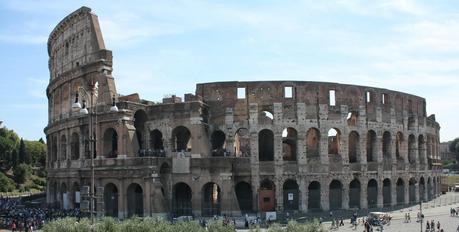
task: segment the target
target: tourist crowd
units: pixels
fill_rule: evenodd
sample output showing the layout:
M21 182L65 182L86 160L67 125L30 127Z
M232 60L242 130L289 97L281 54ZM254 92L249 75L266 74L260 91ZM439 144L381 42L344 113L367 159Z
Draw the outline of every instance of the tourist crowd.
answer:
M21 204L21 198L4 198L0 197L0 229L10 229L13 231L33 231L42 227L45 222L52 220L69 216L80 218L80 211L77 209L69 210L65 210L57 209L50 207L39 208L31 207L26 207Z

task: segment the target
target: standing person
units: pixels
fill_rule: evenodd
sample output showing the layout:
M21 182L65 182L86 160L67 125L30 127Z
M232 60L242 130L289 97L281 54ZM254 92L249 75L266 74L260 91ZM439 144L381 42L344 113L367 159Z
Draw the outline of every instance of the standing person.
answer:
M440 223L441 222L437 221L437 229L440 230Z
M11 231L13 231L11 232L16 231L16 227L17 227L15 220L13 220L11 226Z

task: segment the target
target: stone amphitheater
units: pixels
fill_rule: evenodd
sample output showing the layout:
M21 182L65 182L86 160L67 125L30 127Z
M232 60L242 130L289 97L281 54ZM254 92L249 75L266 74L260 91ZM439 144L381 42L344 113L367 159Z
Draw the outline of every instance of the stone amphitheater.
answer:
M48 173L47 203L67 209L80 207L83 202L83 187L91 184L91 155L93 155L95 189L97 197L95 208L101 214L122 218L133 216L186 215L206 216L269 212L309 212L356 208L362 209L411 204L436 197L440 190L439 126L434 115L427 116L425 98L382 88L334 83L299 81L241 81L206 83L197 84L194 94L185 94L184 99L173 95L156 102L141 99L138 94L122 95L117 92L112 74L112 52L106 49L97 16L87 7L82 7L64 18L50 34L48 42L50 80L47 90L49 120L45 131L48 143L47 169ZM86 114L74 105L90 112Z

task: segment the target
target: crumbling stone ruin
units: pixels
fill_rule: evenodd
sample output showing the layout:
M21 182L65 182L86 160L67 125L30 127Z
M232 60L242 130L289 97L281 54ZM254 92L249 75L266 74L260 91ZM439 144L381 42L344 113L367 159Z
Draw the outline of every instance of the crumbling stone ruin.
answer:
M378 207L410 204L435 197L439 194L439 126L434 115L427 116L425 98L381 88L332 83L301 81L286 81L222 82L197 84L195 94L186 94L183 99L176 96L165 98L161 104L141 99L137 94L121 95L117 92L112 74L112 52L106 49L97 17L86 7L82 7L62 20L51 33L48 43L50 81L47 90L49 102L49 120L45 131L48 143L47 169L48 173L47 202L65 208L74 208L80 206L80 190L91 183L91 154L94 154L95 187L98 198L96 208L106 215L124 218L134 215L153 216L166 214L208 216L219 214L240 215L247 212L284 211L310 212L320 210ZM72 105L81 104L83 99L88 115L74 109ZM90 139L90 128L94 131L95 141ZM98 90L91 101L91 92L93 88ZM111 111L115 103L119 111Z

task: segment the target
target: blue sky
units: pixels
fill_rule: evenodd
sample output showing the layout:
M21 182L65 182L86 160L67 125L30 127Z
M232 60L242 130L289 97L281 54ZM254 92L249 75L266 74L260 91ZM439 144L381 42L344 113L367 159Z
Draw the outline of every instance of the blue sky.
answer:
M455 0L435 1L391 0L368 1L350 0L320 1L136 1L62 1L2 0L0 4L0 106L0 118L8 128L13 129L26 139L37 139L44 136L43 129L47 123L47 100L45 91L49 78L46 43L49 33L60 20L83 5L90 7L99 18L106 46L114 55L114 74L118 92L124 94L138 92L144 99L159 101L167 94L194 93L195 83L217 81L286 80L323 81L373 86L401 91L425 97L427 102L427 114L435 114L441 125L441 142L459 137L459 125L456 121L459 113L459 2Z

